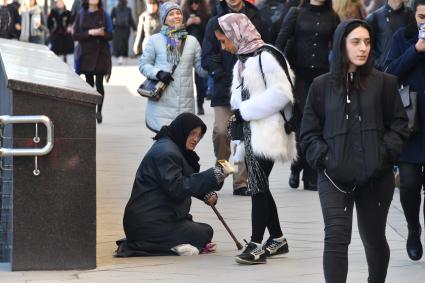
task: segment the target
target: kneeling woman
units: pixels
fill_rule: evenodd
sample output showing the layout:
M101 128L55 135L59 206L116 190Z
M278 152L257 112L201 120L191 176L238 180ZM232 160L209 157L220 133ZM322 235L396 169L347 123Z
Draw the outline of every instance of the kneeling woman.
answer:
M119 245L116 256L164 255L173 253L181 254L178 246L186 244L188 248L196 254L204 248L213 239L213 229L207 224L194 222L189 212L192 196L205 201L208 205L214 205L218 199L214 191L220 189L227 174L222 167L217 166L199 173L200 168L198 155L193 151L206 131L206 125L195 114L183 113L173 120L169 126L163 126L159 132L154 138L155 142L143 159L137 172L130 199L125 209L124 218L124 229L127 239L116 242Z
M248 171L248 179L249 187L252 192L252 230L251 241L242 253L235 258L236 262L243 264L249 264L266 263L266 257L288 252L288 245L281 229L276 205L270 192L268 178L276 160L294 161L297 153L294 133L287 135L284 129L284 120L280 112L293 100L290 83L283 69L275 57L266 47L260 35L248 18L243 14L228 14L220 18L214 28L216 37L221 43L222 49L238 55L238 60L234 68L233 73L231 104L234 114L235 124L241 125L243 132L240 138L243 142L238 145L237 152L244 153ZM266 227L271 237L261 245Z

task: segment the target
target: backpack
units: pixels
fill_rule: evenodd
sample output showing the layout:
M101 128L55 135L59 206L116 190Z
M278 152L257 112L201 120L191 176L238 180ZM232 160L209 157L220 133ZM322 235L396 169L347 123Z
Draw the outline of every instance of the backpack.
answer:
M260 55L259 60L260 69L263 79L265 85L267 88L267 82L262 67L261 52L265 51L271 53L278 62L284 71L289 82L291 86L292 94L294 94L294 85L290 76L288 66L287 60L284 54L278 49L274 46L269 44L264 44L256 53ZM290 103L289 111L283 110L283 108L280 112L284 120L284 126L286 134L288 135L293 132L299 132L301 119L301 116L295 103Z
M115 16L114 25L120 27L128 27L130 22L130 11L127 7L124 9L115 8Z

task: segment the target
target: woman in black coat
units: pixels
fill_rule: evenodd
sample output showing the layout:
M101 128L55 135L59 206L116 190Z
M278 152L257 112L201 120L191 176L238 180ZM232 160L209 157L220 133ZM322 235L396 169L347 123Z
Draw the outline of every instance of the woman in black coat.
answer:
M57 0L55 6L51 11L48 17L47 24L50 32L50 36L51 50L57 55L63 55L64 62L67 62L66 55L68 54L72 54L74 50L74 44L72 36L70 29L72 24L71 21L71 11L67 10L64 4L63 0Z
M348 247L351 240L353 205L356 204L358 228L365 249L369 274L368 282L385 282L390 253L385 233L387 216L394 192L394 179L392 168L402 152L404 144L408 138L407 118L397 89L397 78L371 68L371 29L366 22L359 20L353 20L340 23L335 33L332 51L334 55L330 72L315 79L311 86L304 111L300 136L302 149L309 164L319 172L318 181L318 190L325 224L324 269L326 283L346 282L348 267Z
M214 191L219 190L223 183L224 179L229 173L218 165L200 173L199 156L193 151L206 131L206 127L202 120L192 113L182 113L168 126L163 126L158 134L154 137L156 141L143 159L137 172L130 199L126 206L123 220L126 239L117 242L119 246L116 256L136 256L151 255L180 254L177 246L185 244L190 245L192 250L199 252L213 239L213 229L207 224L194 222L189 214L192 196L204 201L209 205L214 205L218 199Z
M295 73L295 98L297 107L296 109L300 116L302 115L309 88L314 78L329 71L329 63L328 58L332 43L333 34L339 22L339 18L332 8L332 0L308 0L300 7L294 7L290 9L283 22L282 26L275 44L277 48L284 51ZM309 167L301 153L298 160L291 165L291 172L289 183L292 188L297 188L299 185L299 175L303 169L304 190L317 190L317 173Z
M102 0L95 1L83 0L82 6L75 20L73 36L74 40L78 41L78 52L76 51L74 55L74 59L78 61L78 69L77 73L81 73L85 75L87 83L92 86L96 85L96 89L104 99L105 91L104 93L103 79L106 74L110 72L111 68L111 58L110 49L108 41L112 39L112 25L110 16L103 10ZM97 109L96 118L98 123L102 123L102 116L101 112L103 103L103 98Z

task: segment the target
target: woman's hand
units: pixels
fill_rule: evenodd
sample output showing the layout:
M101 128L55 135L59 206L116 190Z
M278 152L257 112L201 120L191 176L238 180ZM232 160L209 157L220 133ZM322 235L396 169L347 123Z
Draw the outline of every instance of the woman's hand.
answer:
M104 29L102 26L101 28L93 29L89 29L88 31L89 35L94 36L104 36L105 32L104 33Z
M419 39L416 44L415 47L417 52L425 52L425 39Z
M187 26L194 24L199 24L201 23L201 19L197 16L190 16L187 21L186 23L186 27Z
M216 205L218 198L217 194L213 191L214 192L211 192L206 195L205 194L204 201L207 205L212 206Z

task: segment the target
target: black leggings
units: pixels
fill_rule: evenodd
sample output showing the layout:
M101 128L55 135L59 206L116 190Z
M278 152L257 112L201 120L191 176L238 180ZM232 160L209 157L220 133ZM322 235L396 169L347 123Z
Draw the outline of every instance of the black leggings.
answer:
M357 188L350 198L346 199L346 195L336 189L322 173L319 174L318 183L318 188L319 194L325 226L325 233L323 263L325 279L327 283L335 283L346 282L348 269L348 247L351 241L353 205L356 204L357 218L359 233L365 249L369 273L369 283L381 283L385 282L389 260L390 252L385 233L388 212L394 193L394 178L392 170L388 170L382 177L376 179L365 186ZM347 211L344 210L347 204Z
M419 218L420 212L421 199L422 201L421 193L425 185L425 179L424 164L419 164L400 162L398 166L400 174L400 199L404 212L408 226L408 230L417 230L420 224ZM425 218L425 205L423 213Z
M265 230L267 228L269 232L271 238L277 238L283 236L279 221L277 209L275 202L268 187L264 193L258 193L252 196L252 213L251 217L252 221L252 232L251 241L258 243L262 242ZM257 159L261 167L264 171L268 177L270 174L274 164L274 162L270 160L262 159Z
M102 95L102 99L98 106L97 112L101 113L105 93L104 92L103 80L104 74L94 74L96 75L90 74L85 74L86 80L87 83L93 87L94 87L95 84L94 79L94 75L96 78L96 90Z

